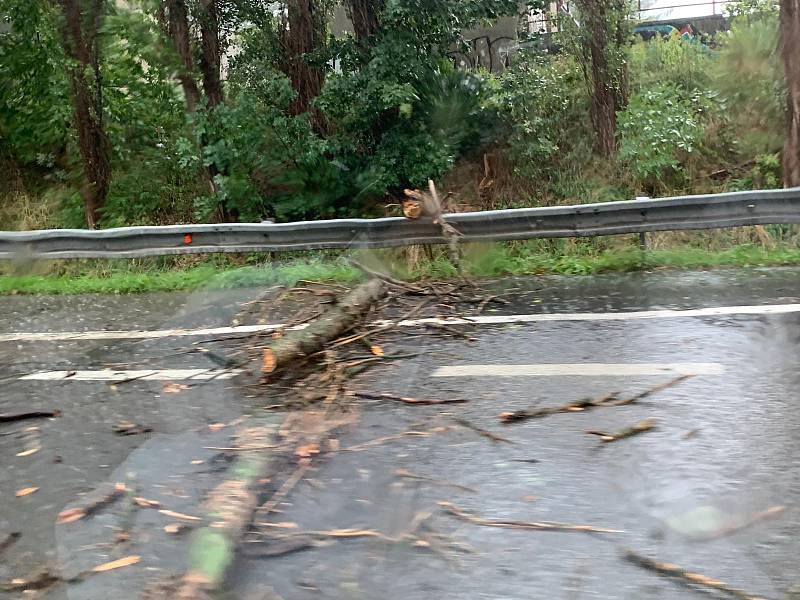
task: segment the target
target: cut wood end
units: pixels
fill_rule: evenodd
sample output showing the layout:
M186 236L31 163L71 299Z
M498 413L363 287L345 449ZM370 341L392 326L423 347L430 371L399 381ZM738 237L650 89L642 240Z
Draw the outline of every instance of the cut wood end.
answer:
M420 201L412 199L404 199L402 203L402 208L404 216L409 219L418 219L422 214L422 204Z
M272 349L267 348L263 350L262 367L262 373L272 373L276 370L277 366L277 362L275 354Z

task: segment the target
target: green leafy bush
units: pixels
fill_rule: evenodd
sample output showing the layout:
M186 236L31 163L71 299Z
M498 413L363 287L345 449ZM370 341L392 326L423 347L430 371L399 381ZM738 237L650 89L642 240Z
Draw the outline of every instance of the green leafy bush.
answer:
M630 99L627 108L618 115L620 138L619 160L627 164L640 187L651 193L683 176L681 167L686 158L693 153L704 138L704 128L708 113L714 109L714 99L710 94L698 91L688 93L672 86L662 85L649 90L634 94Z
M517 173L527 178L547 178L560 166L586 158L586 141L591 138L587 127L588 109L582 76L578 65L568 57L552 57L533 54L527 54L517 58L515 65L500 77L496 101L505 126L508 131L507 141L510 155ZM575 157L577 152L582 158Z

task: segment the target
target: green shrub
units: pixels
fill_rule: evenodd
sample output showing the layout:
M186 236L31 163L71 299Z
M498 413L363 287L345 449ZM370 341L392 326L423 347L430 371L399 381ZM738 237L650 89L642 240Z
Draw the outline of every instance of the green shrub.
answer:
M704 140L704 128L707 116L715 108L713 96L701 91L688 92L668 85L660 85L632 96L626 109L618 114L618 123L620 138L619 159L629 167L641 189L653 193L683 177L682 164Z
M513 67L500 76L497 100L499 110L508 133L507 142L516 173L524 177L534 179L551 177L554 170L567 166L571 162L588 161L587 142L591 138L588 128L588 106L581 72L577 64L568 57L553 57L531 54L518 56Z

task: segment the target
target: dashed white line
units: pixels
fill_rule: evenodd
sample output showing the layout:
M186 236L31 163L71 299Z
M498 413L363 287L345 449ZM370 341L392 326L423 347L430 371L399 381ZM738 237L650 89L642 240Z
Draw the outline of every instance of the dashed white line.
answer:
M434 377L538 377L561 376L588 376L592 377L662 375L720 375L725 373L725 367L718 363L564 363L558 364L544 363L542 364L483 364L446 366L436 369L432 375Z
M558 313L540 314L486 315L458 318L428 318L405 320L398 323L401 327L413 327L429 324L458 325L485 325L518 324L546 322L589 321L615 321L749 315L771 315L800 313L800 304L714 307L694 309L588 313ZM272 324L193 329L171 329L146 331L140 330L118 331L52 332L23 332L0 334L0 342L29 341L131 340L155 339L173 337L209 337L274 331L278 329L293 330L305 329L308 324L287 327L284 323ZM379 321L372 324L378 327L390 321Z
M109 370L50 371L37 372L20 377L20 380L87 382L101 381L110 382L119 382L127 380L158 381L191 380L195 381L224 380L232 378L243 371L238 369L230 370L202 369L172 369L150 370Z

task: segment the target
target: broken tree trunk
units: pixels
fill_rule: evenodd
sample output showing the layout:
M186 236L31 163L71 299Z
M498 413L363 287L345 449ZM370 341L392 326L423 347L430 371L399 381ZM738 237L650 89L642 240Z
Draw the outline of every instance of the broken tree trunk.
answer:
M271 374L280 370L298 359L302 359L322 350L327 343L341 336L354 327L372 306L386 294L387 288L386 283L379 279L373 279L351 291L337 305L308 327L302 330L292 332L281 338L263 351L262 373Z

